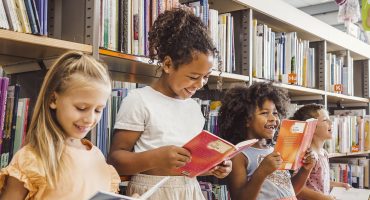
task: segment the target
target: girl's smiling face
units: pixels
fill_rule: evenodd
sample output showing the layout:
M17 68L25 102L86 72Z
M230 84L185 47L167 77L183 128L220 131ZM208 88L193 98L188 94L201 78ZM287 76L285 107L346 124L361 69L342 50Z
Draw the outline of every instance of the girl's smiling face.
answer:
M247 127L249 138L248 137L249 140L252 135L253 138L262 139L262 138L267 139L272 139L276 131L276 130L280 123L280 120L278 112L274 103L270 100L265 100L261 107L257 107L255 112L250 121L248 122Z

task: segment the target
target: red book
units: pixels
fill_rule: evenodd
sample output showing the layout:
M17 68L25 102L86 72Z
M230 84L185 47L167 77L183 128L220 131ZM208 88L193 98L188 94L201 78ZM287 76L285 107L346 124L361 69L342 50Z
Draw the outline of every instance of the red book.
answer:
M208 171L212 168L220 163L225 160L230 159L235 156L243 150L251 146L259 140L255 139L244 141L236 145L234 145L227 141L207 131L204 130L196 136L182 147L186 149L191 152L192 160L184 166L178 169L177 170L184 175L190 177L194 177L204 173Z
M315 131L317 123L317 119L309 119L305 121L290 120L284 119L281 123L279 132L277 140L275 147L275 151L279 152L283 160L283 163L280 169L283 170L295 170L302 166L302 160L307 150L310 146L312 141L313 135Z

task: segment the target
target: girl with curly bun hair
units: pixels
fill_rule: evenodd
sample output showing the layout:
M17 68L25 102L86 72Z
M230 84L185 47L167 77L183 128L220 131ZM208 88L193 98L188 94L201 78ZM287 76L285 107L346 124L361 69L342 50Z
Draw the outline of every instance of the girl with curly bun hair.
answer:
M243 151L232 159L233 165L228 180L232 200L245 199L256 199L260 200L273 199L296 199L296 195L302 188L314 164L314 155L308 150L303 161L304 165L296 176L291 177L287 170L278 170L282 163L281 155L277 152L274 152L274 148L266 144L266 139L272 139L280 123L280 119L285 117L290 100L285 91L274 86L270 83L255 83L249 87L236 87L231 89L225 94L220 111L218 122L221 136L227 140L235 144L248 139L260 139L257 143Z
M176 9L159 14L149 34L149 45L150 57L152 61L157 60L162 72L161 77L150 86L134 90L123 100L117 116L116 129L112 144L109 160L116 168L121 175L133 175L127 189L128 196L134 193L142 194L165 176L172 176L151 198L165 200L204 199L199 185L196 179L183 176L175 170L189 162L191 158L190 152L181 147L188 141L202 131L205 120L201 112L200 107L191 97L206 84L212 70L213 61L217 55L217 51L213 44L206 27L199 18L186 10ZM231 161L226 161L220 165L210 170L206 175L213 175L219 178L225 177L231 170Z

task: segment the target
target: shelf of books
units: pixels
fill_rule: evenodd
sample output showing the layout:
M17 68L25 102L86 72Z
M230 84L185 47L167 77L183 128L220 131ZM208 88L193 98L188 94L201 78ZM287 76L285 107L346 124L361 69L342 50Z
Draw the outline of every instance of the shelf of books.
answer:
M93 47L87 44L87 38L91 38L90 32L88 31L91 26L88 22L91 17L84 12L80 13L81 9L91 10L89 3L77 3L73 1L66 0L62 2L57 2L53 1L49 2L45 0L29 1L4 1L0 5L1 14L0 25L0 41L1 45L0 52L0 64L4 69L7 74L20 73L20 72L35 71L41 69L38 63L42 60L55 58L67 51L74 50L90 53L92 53ZM68 17L72 17L74 20L68 20ZM74 9L80 9L76 13ZM86 20L84 23L81 19ZM61 23L65 21L69 23Z
M106 62L109 67L110 71L118 73L126 77L130 77L132 75L136 75L142 79L140 82L147 82L151 79L158 78L160 74L160 69L155 63L151 63L148 57L126 54L110 50L104 49L99 49L100 58ZM210 75L209 83L217 83L218 77L222 77L223 82L245 82L249 81L249 77L247 76L225 72L221 72L213 70ZM129 79L134 81L133 77Z
M260 16L263 21L270 24L275 24L277 30L282 29L285 31L294 31L304 39L312 41L317 41L324 40L328 42L328 51L349 50L354 58L356 60L369 58L370 46L359 40L336 29L298 9L297 9L283 1L269 0L258 1L250 0L233 0L229 3L235 3L227 7L234 7L241 8L240 5L253 9L254 12L254 16L258 17ZM227 5L229 2L219 2L217 5ZM234 5L239 3L238 7ZM285 14L289 12L289 15Z
M273 85L288 90L292 97L293 96L304 96L321 95L325 95L325 91L313 88L309 88L297 85L287 84L275 82L274 81ZM253 78L253 81L258 82L264 82L269 81L263 79Z
M72 50L83 51L83 52L92 53L92 46L84 44L67 41L58 39L50 38L45 36L28 34L29 33L16 32L8 30L0 30L0 43L2 44L2 48L0 50L0 64L3 68L4 71L8 74L12 74L33 71L41 70L38 60L44 60L46 65L47 60L55 58L65 52Z
M341 94L334 93L328 92L327 93L327 98L329 102L338 102L338 101L342 103L369 103L369 99L367 98L352 96Z
M352 156L366 155L370 154L370 150L368 151L355 152L347 153L329 153L329 158L341 157Z
M0 30L0 42L2 45L0 52L1 56L0 65L6 65L13 64L19 62L36 59L41 59L55 57L69 50L76 50L91 53L92 51L92 46L90 45L83 44L56 39L43 36L29 34L7 30Z

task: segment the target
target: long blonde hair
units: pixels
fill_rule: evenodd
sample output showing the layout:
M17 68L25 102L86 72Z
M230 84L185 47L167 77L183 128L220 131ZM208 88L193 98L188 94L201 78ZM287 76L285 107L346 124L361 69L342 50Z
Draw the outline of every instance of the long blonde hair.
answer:
M50 104L53 100L54 92L61 93L65 92L70 86L69 82L72 75L76 73L83 75L87 80L98 81L110 86L111 84L108 70L104 64L96 60L92 57L81 52L72 51L66 53L60 57L48 71L46 75L39 93L27 134L29 144L32 146L36 153L40 158L40 162L45 171L46 182L53 188L59 178L60 173L64 170L65 164L62 155L63 156L65 135L55 116L55 111L50 108Z

